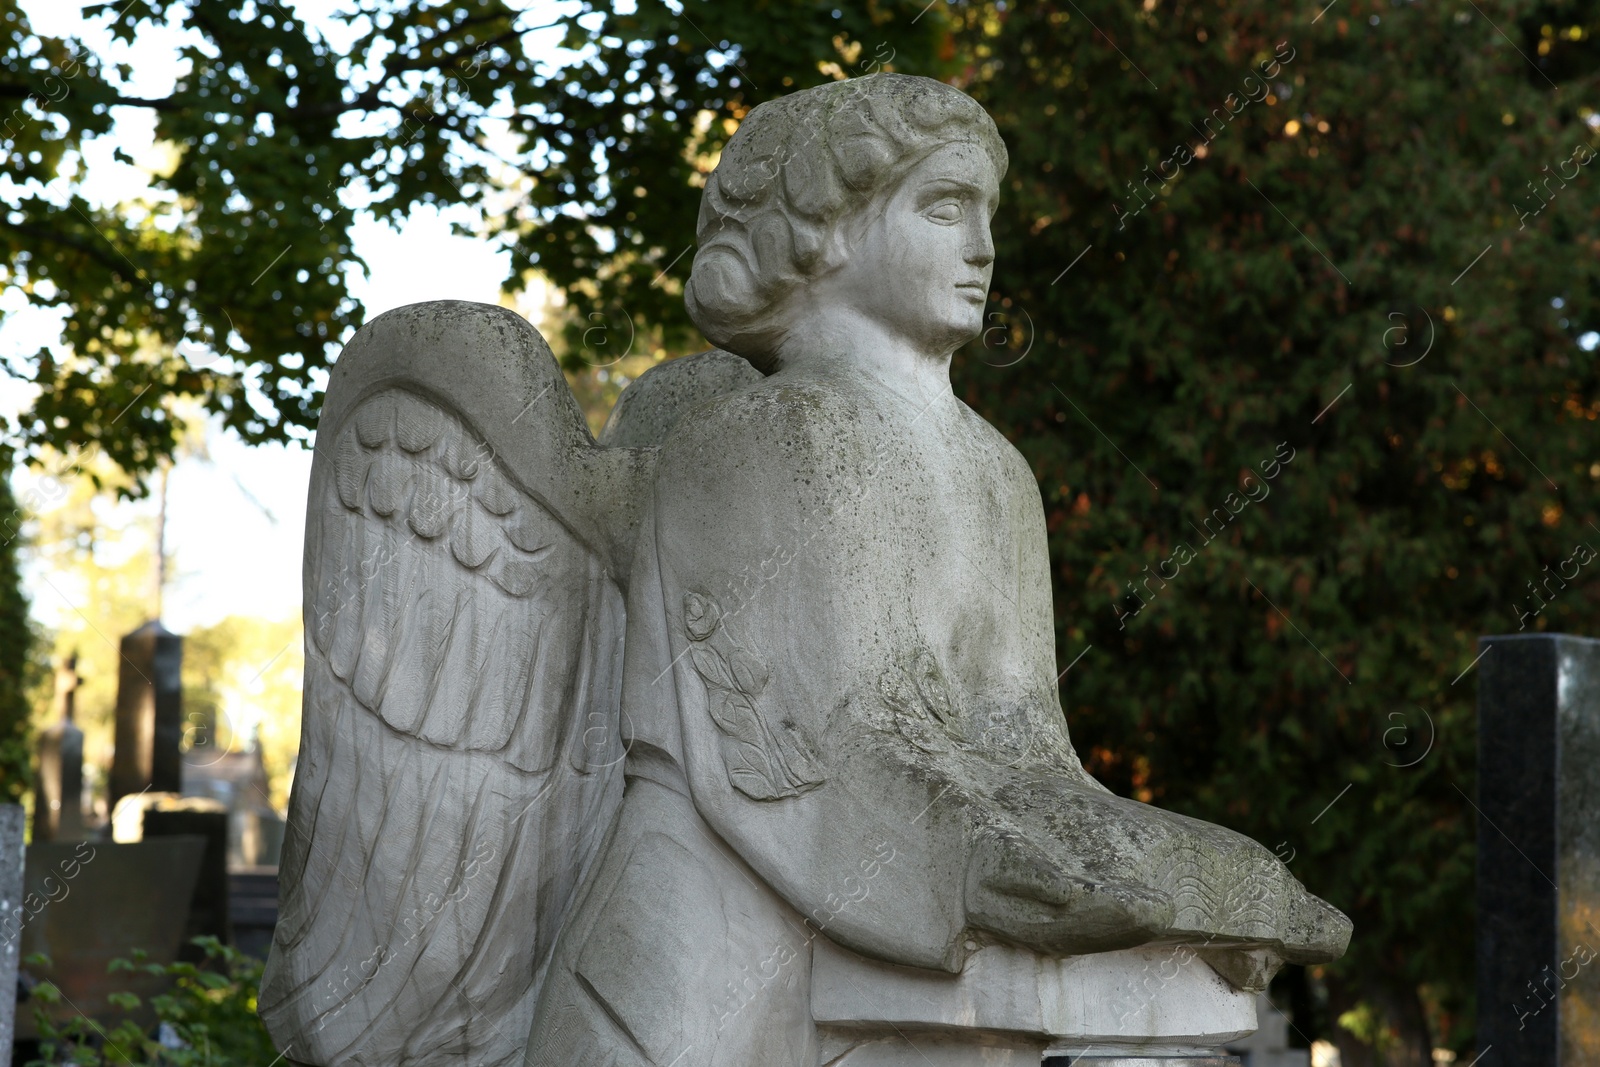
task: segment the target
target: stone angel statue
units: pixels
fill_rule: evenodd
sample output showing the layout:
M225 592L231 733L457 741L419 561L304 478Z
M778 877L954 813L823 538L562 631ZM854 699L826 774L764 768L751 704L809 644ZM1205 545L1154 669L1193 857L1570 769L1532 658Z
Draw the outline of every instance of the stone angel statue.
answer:
M662 364L628 387L596 442L541 337L509 310L454 301L404 307L365 326L334 367L319 428L306 529L304 731L282 868L283 900L260 1011L291 1064L639 1067L1038 1063L1046 1050L1100 1047L1183 1063L1253 1028L1253 996L1281 964L1337 958L1352 928L1260 845L1227 830L1113 795L1081 768L1059 700L1044 512L1031 469L1004 437L951 394L951 353L980 332L995 253L989 230L1008 156L992 120L962 92L929 79L883 74L812 88L755 108L729 143L704 192L686 306L717 351Z

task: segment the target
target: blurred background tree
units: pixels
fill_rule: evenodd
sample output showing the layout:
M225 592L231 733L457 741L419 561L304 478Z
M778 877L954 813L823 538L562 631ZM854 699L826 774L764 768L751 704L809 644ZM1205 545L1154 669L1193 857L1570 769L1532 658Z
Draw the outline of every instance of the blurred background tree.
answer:
M0 514L10 518L0 524L0 802L16 803L31 786L31 693L45 672L42 664L34 655L36 635L28 617L28 603L21 587L18 566L19 539L16 533L24 514L7 480L0 479ZM10 466L9 449L0 452L0 470Z
M343 285L356 211L399 220L416 204L481 204L485 238L511 250L510 290L545 275L563 293L564 357L571 367L609 367L621 346L655 357L699 342L681 309L700 188L726 139L755 103L824 80L890 69L952 79L991 109L1013 154L999 216L991 329L956 360L956 392L1009 435L1037 471L1048 512L1069 720L1085 761L1117 791L1238 828L1272 846L1307 884L1353 916L1357 939L1338 965L1287 979L1297 1030L1337 1041L1346 1066L1429 1063L1434 1044L1471 1055L1475 636L1530 628L1593 632L1595 595L1585 573L1553 600L1529 588L1600 535L1595 512L1600 197L1595 196L1600 13L1578 3L1424 4L1346 0L1291 9L1258 1L826 3L510 3L359 0L309 31L294 4L148 0L100 9L124 38L155 21L193 30L191 70L163 100L129 100L122 79L69 41L37 40L11 0L1 0L0 96L17 102L7 133L10 210L0 218L10 285L39 305L65 306L70 360L15 357L9 369L43 391L11 436L25 455L98 446L125 471L149 471L174 444L173 399L193 395L250 441L306 437L330 359L359 316ZM112 106L146 109L170 151L152 170L157 197L109 210L41 191L47 179L82 180L82 145L105 132ZM529 41L559 34L560 61L540 63ZM621 383L608 379L589 399L598 409Z

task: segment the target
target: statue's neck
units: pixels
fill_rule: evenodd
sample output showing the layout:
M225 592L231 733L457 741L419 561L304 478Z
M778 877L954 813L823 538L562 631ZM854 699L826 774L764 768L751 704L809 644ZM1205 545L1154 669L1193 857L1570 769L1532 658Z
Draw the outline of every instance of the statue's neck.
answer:
M868 318L846 310L804 317L789 330L778 352L782 373L798 376L833 374L845 369L866 376L883 387L915 403L925 403L951 392L949 373L953 349L932 351Z

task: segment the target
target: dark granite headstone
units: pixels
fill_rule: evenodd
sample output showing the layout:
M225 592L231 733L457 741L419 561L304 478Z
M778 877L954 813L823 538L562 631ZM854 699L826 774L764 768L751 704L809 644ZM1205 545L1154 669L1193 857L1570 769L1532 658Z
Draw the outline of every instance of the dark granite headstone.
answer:
M181 685L182 638L165 629L158 621L151 621L122 639L115 731L115 747L109 785L109 805L113 808L120 797L146 790L177 793L181 790L180 755L182 732Z
M172 836L197 836L205 839L205 847L192 897L188 904L188 921L179 958L191 962L199 962L206 957L204 952L189 942L196 936L212 936L226 943L232 941L229 920L229 881L227 867L229 815L224 811L164 810L157 808L143 812L143 841Z
M1567 1067L1600 1063L1600 767L1600 641L1557 634L1482 637L1480 647L1477 893L1477 1047L1498 1067Z
M239 951L265 961L271 944L278 916L279 885L276 867L229 871L229 915L234 937L234 945Z

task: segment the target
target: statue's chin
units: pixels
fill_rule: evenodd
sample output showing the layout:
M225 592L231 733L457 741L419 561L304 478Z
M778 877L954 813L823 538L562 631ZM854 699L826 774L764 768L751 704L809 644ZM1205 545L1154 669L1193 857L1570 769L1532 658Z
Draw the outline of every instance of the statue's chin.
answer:
M952 353L963 346L979 338L983 334L981 312L971 315L964 315L948 323L943 330L929 331L929 337L923 349L930 359L942 361L949 358Z

